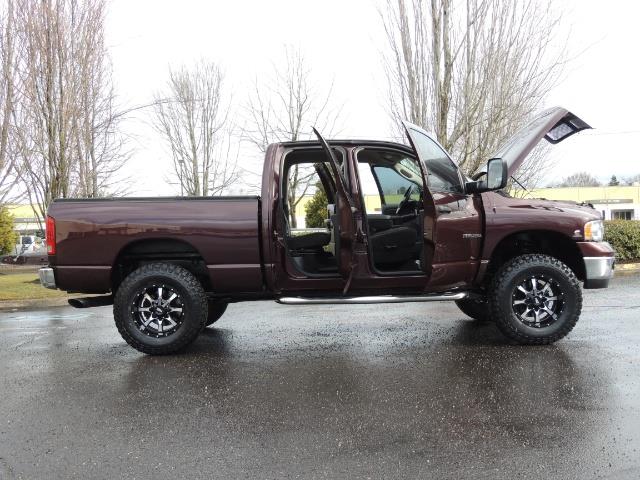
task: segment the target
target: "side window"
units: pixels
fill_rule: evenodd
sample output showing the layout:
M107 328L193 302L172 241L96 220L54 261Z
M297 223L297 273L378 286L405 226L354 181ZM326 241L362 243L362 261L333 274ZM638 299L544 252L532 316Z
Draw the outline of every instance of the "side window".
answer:
M358 173L364 202L367 214L387 214L391 211L395 211L409 190L409 201L420 202L422 192L424 187L419 165L417 161L403 153L393 151L365 149L358 153Z
M414 181L410 180L405 176L401 175L396 169L385 166L375 166L374 171L380 185L386 204L399 204L408 190L411 189L410 198L416 201L420 199L420 193L422 186ZM404 170L405 174L408 171Z
M428 175L429 189L436 191L443 191L461 193L463 190L456 165L452 162L442 148L430 138L420 132L413 130L412 138L420 156L425 162Z

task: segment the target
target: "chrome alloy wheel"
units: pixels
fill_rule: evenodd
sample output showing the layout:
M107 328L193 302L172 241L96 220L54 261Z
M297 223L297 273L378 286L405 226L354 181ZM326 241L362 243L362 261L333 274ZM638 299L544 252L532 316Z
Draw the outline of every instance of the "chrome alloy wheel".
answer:
M164 285L153 285L143 289L134 299L131 308L131 313L137 326L141 332L149 336L158 338L162 337L166 337L176 332L183 322L184 314L184 304L179 294L173 289Z
M519 285L515 289L512 295L512 308L514 313L520 322L530 327L537 328L543 328L552 324L557 321L564 308L564 303L563 294L559 284L551 278L541 275L535 275L527 278Z

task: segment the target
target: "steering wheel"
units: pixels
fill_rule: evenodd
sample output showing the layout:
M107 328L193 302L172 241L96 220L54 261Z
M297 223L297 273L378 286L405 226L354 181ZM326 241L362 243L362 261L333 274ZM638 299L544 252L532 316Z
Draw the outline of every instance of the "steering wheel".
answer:
M399 203L395 213L399 215L403 208L407 205L410 200L410 199L414 185L410 185L407 189L404 194L404 196L400 203Z

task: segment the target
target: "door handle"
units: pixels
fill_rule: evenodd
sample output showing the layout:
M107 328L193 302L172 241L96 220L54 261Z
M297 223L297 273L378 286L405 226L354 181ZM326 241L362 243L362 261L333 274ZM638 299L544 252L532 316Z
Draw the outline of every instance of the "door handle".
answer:
M451 213L452 211L452 210L449 206L445 205L438 205L437 207L437 211L440 213Z

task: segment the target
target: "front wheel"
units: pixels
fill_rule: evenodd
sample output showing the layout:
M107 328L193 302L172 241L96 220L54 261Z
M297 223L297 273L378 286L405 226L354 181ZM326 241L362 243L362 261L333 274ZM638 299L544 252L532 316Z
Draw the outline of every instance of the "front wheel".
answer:
M175 353L193 342L205 325L207 318L207 297L200 283L192 273L179 266L166 263L155 263L141 266L125 278L119 287L114 299L114 319L118 330L125 341L134 348L144 353L156 355Z
M489 305L492 317L503 334L521 344L550 344L566 336L577 323L582 308L582 294L579 282L573 271L561 261L553 257L539 254L532 254L515 257L500 268L494 278L489 294Z

